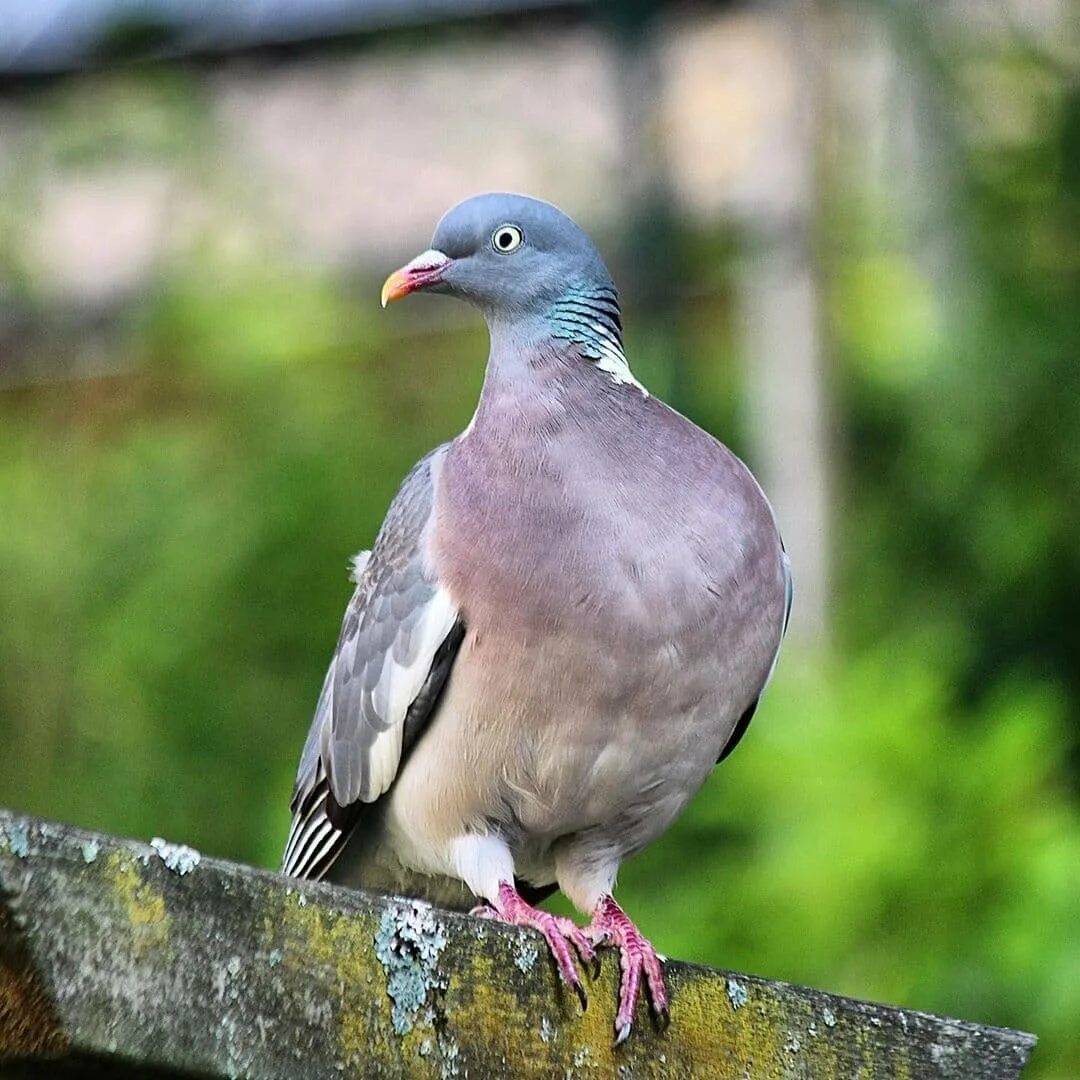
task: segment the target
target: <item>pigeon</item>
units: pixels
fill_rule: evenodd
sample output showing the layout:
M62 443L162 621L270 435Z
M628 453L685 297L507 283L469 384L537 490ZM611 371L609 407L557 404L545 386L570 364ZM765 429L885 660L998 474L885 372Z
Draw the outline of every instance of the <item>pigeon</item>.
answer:
M488 324L490 349L477 411L460 435L429 452L405 477L370 551L356 556L353 592L298 766L283 873L421 899L541 932L564 982L587 1004L577 965L594 966L600 945L618 950L621 976L615 1023L616 1043L629 1036L643 982L658 1022L670 1014L660 956L612 895L620 864L662 834L743 736L776 663L792 602L790 566L770 505L748 468L717 440L649 393L633 375L624 352L619 296L600 254L586 233L556 207L523 195L489 194L469 198L442 216L429 247L387 278L382 305L419 291L455 296L476 308ZM536 906L558 888L588 920L585 926Z

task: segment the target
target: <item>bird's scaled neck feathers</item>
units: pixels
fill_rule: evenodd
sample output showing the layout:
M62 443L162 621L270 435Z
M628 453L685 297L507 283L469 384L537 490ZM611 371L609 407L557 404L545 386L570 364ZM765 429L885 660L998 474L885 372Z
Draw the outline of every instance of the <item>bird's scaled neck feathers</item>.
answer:
M582 355L595 362L597 368L609 374L615 382L632 384L647 393L631 372L622 346L622 328L617 294L612 286L580 286L567 291L553 304L548 316L551 327L551 337L557 340L566 340L577 346Z
M614 287L601 285L571 286L555 300L543 314L500 326L489 322L492 333L493 355L502 351L505 343L513 352L526 345L541 344L546 341L572 345L580 355L615 382L635 386L647 397L647 391L631 372L622 344L622 327L617 295Z

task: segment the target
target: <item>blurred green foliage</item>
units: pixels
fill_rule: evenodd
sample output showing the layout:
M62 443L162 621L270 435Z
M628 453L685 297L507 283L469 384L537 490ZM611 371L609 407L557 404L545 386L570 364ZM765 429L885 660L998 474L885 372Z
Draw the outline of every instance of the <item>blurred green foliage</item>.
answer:
M217 852L273 865L285 826L291 774L348 594L346 557L370 539L407 465L454 431L453 414L469 415L483 369L464 360L484 347L479 330L441 344L445 359L383 343L352 302L330 283L261 264L231 271L231 284L192 272L167 283L130 329L127 346L139 360L138 374L7 393L0 428L0 488L8 527L0 531L0 721L7 750L0 762L3 801L93 825L139 833L167 828Z
M749 735L666 838L624 868L623 899L665 953L1034 1031L1041 1039L1030 1076L1063 1080L1080 1074L1080 807L1078 801L1080 530L1080 95L1024 53L1010 59L1008 76L1039 97L1038 121L1010 145L963 144L954 214L965 237L966 275L958 307L938 293L889 208L835 181L823 223L837 436L835 647L828 653L789 650ZM481 327L418 335L403 311L375 317L373 285L360 301L343 283L258 249L241 254L210 242L193 247L125 318L112 377L7 388L0 402L0 804L131 835L164 834L215 854L275 866L286 829L292 774L347 596L346 557L369 544L400 478L421 453L462 429L479 391L485 342ZM680 314L678 347L689 360L678 381L692 416L740 448L739 384L728 297L730 237L689 236L684 255L713 294ZM87 136L76 101L53 93L42 106L47 153L74 162L102 140L173 155L205 136L193 91L155 73L135 121ZM672 343L636 323L629 307L629 347L639 372L661 392ZM10 239L0 247L11 274L27 287ZM186 128L160 122L177 100Z

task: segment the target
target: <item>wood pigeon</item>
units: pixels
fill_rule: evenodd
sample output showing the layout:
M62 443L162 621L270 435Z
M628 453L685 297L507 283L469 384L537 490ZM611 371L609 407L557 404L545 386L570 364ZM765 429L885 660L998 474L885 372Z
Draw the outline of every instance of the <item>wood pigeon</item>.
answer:
M427 899L462 910L484 900L477 913L543 933L565 982L585 998L573 955L592 964L598 944L617 948L622 966L616 1041L629 1035L642 978L656 1016L666 1020L669 1002L657 953L611 895L621 862L661 835L743 733L776 662L791 603L790 567L769 504L747 467L718 441L644 390L627 365L616 288L593 242L569 217L547 203L517 195L489 194L467 199L440 219L430 248L386 279L382 304L422 290L461 298L480 310L490 331L490 352L478 408L462 434L431 451L407 474L370 551L356 558L352 596L299 765L283 873ZM591 920L583 927L533 906L557 887Z

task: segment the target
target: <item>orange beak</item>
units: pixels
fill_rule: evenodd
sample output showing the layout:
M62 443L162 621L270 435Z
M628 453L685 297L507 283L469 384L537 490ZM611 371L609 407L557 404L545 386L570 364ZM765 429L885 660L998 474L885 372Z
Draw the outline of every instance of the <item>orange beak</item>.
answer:
M407 264L390 275L383 284L381 294L381 304L385 308L388 303L438 282L452 260L442 252L430 248L416 257Z

